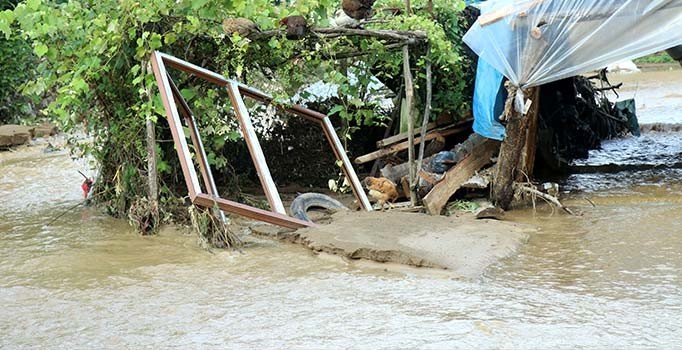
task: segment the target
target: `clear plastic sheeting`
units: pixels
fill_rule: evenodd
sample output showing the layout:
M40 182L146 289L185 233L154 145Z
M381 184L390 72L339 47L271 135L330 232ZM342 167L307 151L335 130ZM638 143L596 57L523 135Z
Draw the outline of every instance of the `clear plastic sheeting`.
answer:
M464 41L482 58L517 86L528 88L602 68L613 62L637 58L682 44L682 0L491 0L480 4L482 15L465 36Z

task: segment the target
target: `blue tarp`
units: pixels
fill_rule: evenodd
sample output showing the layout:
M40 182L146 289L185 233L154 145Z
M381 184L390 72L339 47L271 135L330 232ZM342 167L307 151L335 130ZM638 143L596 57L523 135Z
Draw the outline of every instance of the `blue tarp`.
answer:
M503 111L506 98L506 92L503 86L503 82L504 76L493 67L482 59L479 58L477 69L473 102L473 109L474 121L473 128L475 132L484 137L501 141L505 138L505 128L499 121L499 117Z

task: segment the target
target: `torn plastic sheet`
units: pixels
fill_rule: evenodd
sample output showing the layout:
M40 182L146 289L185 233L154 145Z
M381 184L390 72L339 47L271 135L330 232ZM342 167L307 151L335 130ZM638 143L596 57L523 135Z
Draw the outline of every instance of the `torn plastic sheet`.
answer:
M502 141L505 136L505 128L499 121L499 117L503 111L506 98L506 90L503 86L504 76L482 59L479 59L478 62L473 100L473 111L474 119L473 130L480 135L490 139Z
M637 58L682 44L682 0L491 0L480 4L482 14L465 36L464 41L483 59L509 79L515 85L525 89L602 68L613 62Z

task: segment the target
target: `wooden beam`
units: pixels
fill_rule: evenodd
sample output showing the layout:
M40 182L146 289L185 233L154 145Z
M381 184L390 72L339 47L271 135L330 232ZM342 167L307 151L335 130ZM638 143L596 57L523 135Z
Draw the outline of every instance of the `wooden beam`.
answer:
M355 164L363 164L376 159L383 157L408 149L409 145L409 141L405 141L391 146L387 148L381 149L365 155L355 158ZM425 136L425 142L439 137L446 137L463 132L469 129L469 127L459 127L457 128L450 128L433 131ZM416 137L413 141L413 145L419 143L422 137Z
M402 141L406 140L408 137L408 132L400 133L400 134L385 138L382 140L376 142L377 148L383 148ZM450 128L468 125L473 123L473 118L468 118L454 124L448 125L443 128ZM441 126L448 124L443 122L436 121L427 124L427 132L435 129ZM415 135L416 136L421 135L421 131L420 133Z
M314 223L302 220L285 215L253 207L221 198L201 193L193 200L193 204L207 208L212 208L216 206L225 211L246 217L280 226L294 229L308 227L316 227Z
M254 129L247 109L241 96L239 89L239 85L232 81L227 87L235 114L239 120L241 129L259 178L271 208L275 212L286 215L285 209L275 184L273 180L263 152Z
M415 185L416 183L416 169L414 144L415 146L414 138L415 134L413 109L414 105L414 90L412 77L409 58L409 48L406 44L403 48L403 71L405 83L406 108L407 112L408 136L408 140L407 145L408 149L409 175L409 195L412 205L415 206L417 201L417 197ZM409 0L407 0L407 4L409 7Z
M361 207L367 211L373 211L373 208L357 176L338 136L329 118L325 117L321 125L326 136L335 154L337 159L341 160L342 165L342 169L352 188Z
M452 195L467 181L478 171L492 162L491 158L497 153L500 143L493 140L487 139L482 143L475 147L469 155L448 171L442 181L435 185L433 189L424 197L423 204L429 214L434 215L439 215Z
M539 106L539 96L541 87L537 87L534 91L533 96L529 96L533 102L530 109L527 114L528 122L526 133L526 139L521 158L521 171L516 177L517 181L525 182L533 178L534 168L536 157L538 128Z
M408 139L408 133L401 133L396 135L385 138L376 142L376 148L383 148L391 145ZM432 122L427 124L426 129L428 132L438 127L438 123ZM414 135L417 136L422 135L419 133Z
M153 52L150 59L155 77L160 90L160 95L166 114L174 141L176 145L176 149L190 197L193 199L201 190L194 166L185 137L177 107L173 96L163 58L163 54L157 52Z

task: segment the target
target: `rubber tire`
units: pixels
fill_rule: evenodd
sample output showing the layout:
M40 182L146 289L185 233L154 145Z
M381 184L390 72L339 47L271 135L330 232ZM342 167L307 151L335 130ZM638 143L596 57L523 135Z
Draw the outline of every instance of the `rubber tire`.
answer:
M350 210L338 201L326 195L318 193L304 193L295 198L290 207L291 212L293 217L306 221L313 221L307 216L307 211L312 208L322 208L334 212L342 210Z

